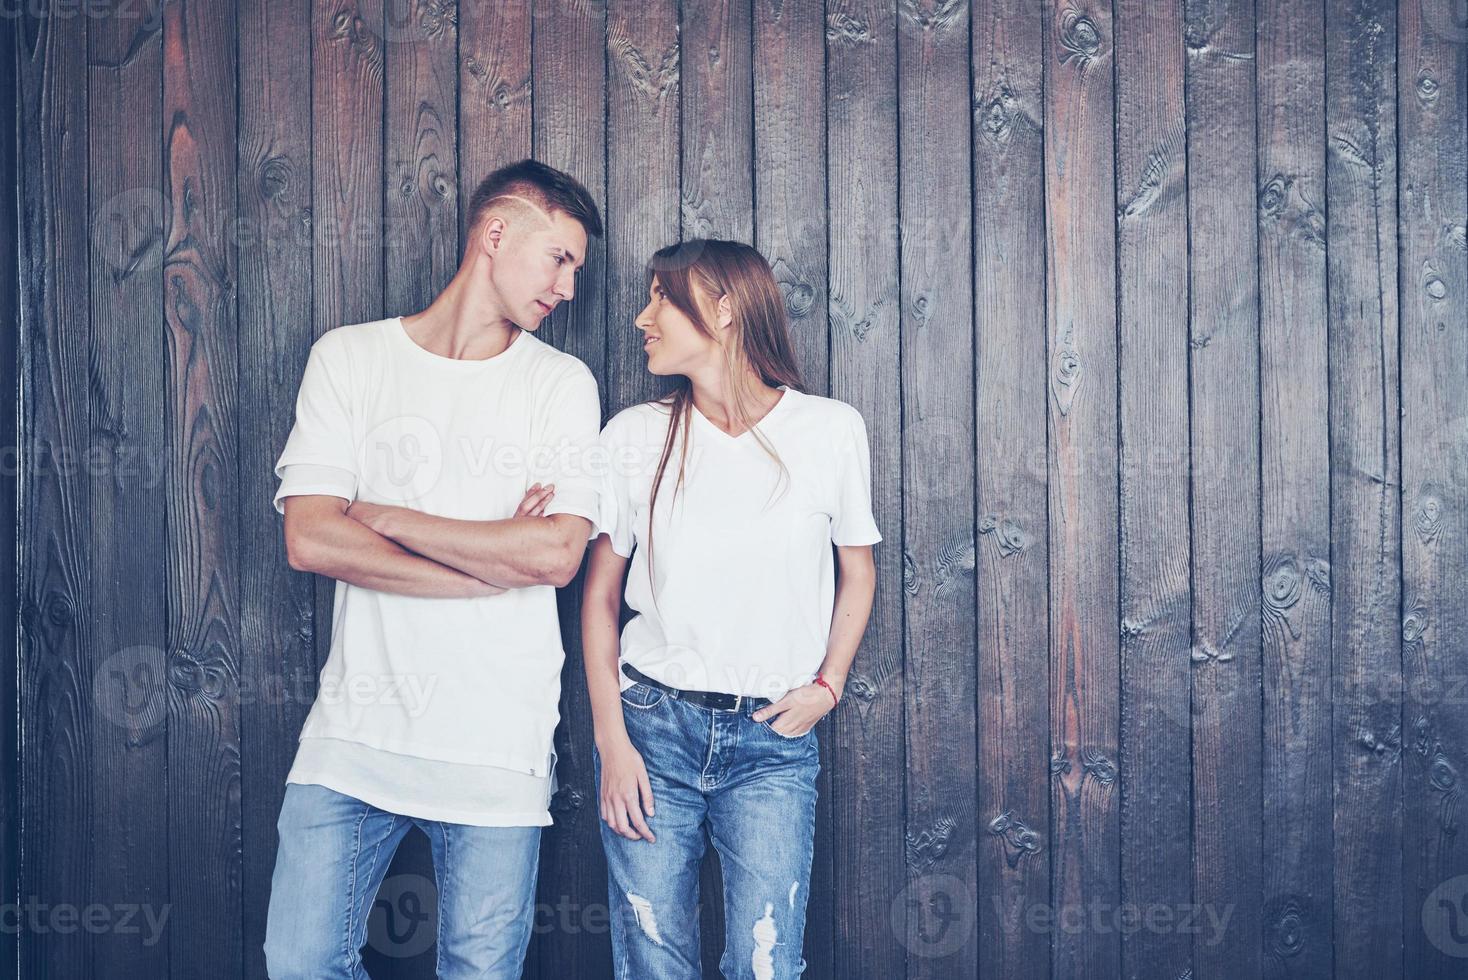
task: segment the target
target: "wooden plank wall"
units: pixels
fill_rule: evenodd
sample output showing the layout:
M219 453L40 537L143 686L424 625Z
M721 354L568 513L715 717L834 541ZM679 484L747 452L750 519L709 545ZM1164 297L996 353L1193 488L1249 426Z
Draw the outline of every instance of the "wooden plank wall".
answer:
M1468 962L1468 18L1456 0L103 0L9 5L0 21L0 92L10 93L0 147L0 254L0 371L15 382L0 475L7 650L0 693L13 708L0 743L4 973L25 977L264 977L263 940L282 784L329 640L331 584L288 569L270 495L309 344L330 327L420 309L453 275L464 243L465 198L492 167L532 154L577 175L603 204L607 222L568 306L540 334L592 367L608 414L657 393L632 332L651 251L682 236L739 237L763 249L784 288L806 387L858 406L870 434L879 590L845 703L823 726L818 836L805 954L810 978L1087 977L1462 977ZM573 584L560 601L567 650L555 824L545 836L528 977L609 977L608 915ZM410 834L378 899L366 957L374 977L433 976L434 890L426 840ZM714 976L725 930L713 857L704 864L703 962Z

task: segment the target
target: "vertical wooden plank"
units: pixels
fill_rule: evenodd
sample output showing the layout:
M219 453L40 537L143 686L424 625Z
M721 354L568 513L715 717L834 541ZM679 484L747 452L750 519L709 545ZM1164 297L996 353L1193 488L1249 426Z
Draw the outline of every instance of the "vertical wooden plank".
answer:
M858 408L866 422L870 446L873 512L884 539L874 550L878 582L868 630L845 687L845 706L833 714L827 738L833 822L832 859L836 900L832 976L905 977L906 923L910 908L904 843L905 793L903 638L902 461L899 301L897 48L894 5L876 0L830 0L826 12L830 359L830 394Z
M682 86L682 238L719 238L753 242L753 140L751 0L681 0Z
M161 910L169 902L168 815L166 644L167 538L161 472L171 442L164 427L168 361L164 333L158 329L163 302L164 221L161 96L162 86L161 3L113 5L90 21L88 67L89 190L91 202L90 337L91 393L88 521L94 598L88 660L94 703L92 771L95 810L87 841L97 860L86 900L114 907L134 902ZM146 941L147 934L108 930L96 936L95 963L99 975L163 976L169 970L169 943Z
M1190 293L1191 503L1193 519L1193 696L1194 898L1205 921L1227 921L1222 930L1193 933L1195 976L1261 973L1261 848L1258 835L1244 830L1261 823L1260 589L1257 227L1252 217L1256 204L1254 4L1248 0L1213 3L1191 0L1185 6L1184 40L1187 50Z
M1118 0L1115 5L1118 360L1121 660L1119 702L1121 900L1123 908L1176 910L1191 905L1190 551L1188 499L1188 390L1187 303L1187 192L1183 36L1180 5ZM1121 934L1122 977L1180 977L1191 964L1191 936L1177 928L1141 928Z
M753 0L753 62L759 66L753 77L754 244L771 264L784 297L794 351L807 392L828 394L827 238L825 117L825 27L821 3L794 3L783 0ZM824 759L819 777L814 850L804 939L807 976L819 980L832 977L833 915L837 898L833 892L831 783L833 758L825 738L833 726L825 724L820 733Z
M1397 251L1396 4L1377 0L1329 0L1326 10L1327 237L1329 325L1332 626L1333 673L1334 939L1336 964L1359 975L1386 978L1403 976L1403 938L1402 895L1402 670L1399 369Z
M383 0L337 0L313 6L312 43L312 128L313 315L315 336L341 325L378 319L382 314L383 116ZM318 622L330 622L331 586L318 582ZM316 640L323 659L329 643L329 630L319 629ZM326 601L323 609L320 599L324 590Z
M1261 763L1264 835L1261 924L1265 975L1277 978L1332 976L1331 774L1323 762L1331 752L1329 430L1325 255L1324 36L1323 7L1315 0L1264 0L1258 6L1258 217L1260 336L1260 465L1261 477L1263 752Z
M951 0L936 3L902 0L897 10L901 361L906 734L906 862L910 879L906 920L907 975L912 978L970 976L977 971L978 947L974 917L977 888L976 822L977 807L975 619L974 434L971 152L970 23L967 7Z
M716 238L750 242L754 241L752 59L752 0L682 0L680 7L681 24L681 238ZM722 881L713 847L708 846L701 874L701 923L704 973L716 974L724 940L722 900Z
M534 9L532 67L534 157L568 173L584 185L600 207L606 195L606 3L583 0L538 0ZM544 907L555 908L569 896L604 896L606 881L591 750L594 737L580 644L581 576L557 594L561 634L566 655L562 670L556 794L552 802L554 825L542 835L539 895ZM561 306L537 332L541 339L587 363L604 391L606 352L606 239L588 236L586 262L577 276L573 302ZM545 977L594 975L608 966L608 941L603 935L585 927L585 916L577 928L535 935L528 955Z
M26 17L16 21L19 106L19 243L22 385L19 404L21 460L19 555L21 746L21 819L25 828L19 892L24 902L85 904L92 875L93 851L85 845L93 822L92 691L86 660L92 627L89 478L77 463L89 445L88 210L86 195L88 128L86 69L88 21L82 17L52 17L28 7ZM82 930L68 934L27 928L21 936L19 972L23 978L93 977L93 937Z
M1468 843L1460 838L1465 806L1463 776L1468 766L1468 582L1463 573L1468 567L1468 239L1468 75L1468 20L1444 20L1448 7L1428 1L1400 4L1397 89L1400 125L1401 379L1403 675L1405 749L1403 835L1404 975L1423 979L1462 976L1468 964Z
M1118 632L1117 369L1115 301L1112 15L1109 1L1083 8L1052 1L1046 4L1045 95L1045 184L1048 209L1047 300L1050 580L1052 922L1052 973L1066 977L1113 977L1121 970L1118 932L1074 927L1094 908L1118 908L1119 831L1115 786L1118 775Z
M459 195L457 153L457 54L456 3L443 0L391 0L387 5L384 32L385 109L384 238L383 242L385 310L394 315L421 311L443 289L458 268Z
M604 404L608 415L661 394L666 385L649 372L633 320L647 302L647 262L658 248L678 241L680 225L680 50L677 0L658 0L647 4L613 4L608 7L606 45L607 120L606 284Z
M531 29L532 5L530 1L506 3L489 0L463 0L458 7L459 66L458 105L460 212L459 257L466 245L467 202L477 184L495 168L528 156L531 151Z
M784 295L795 352L808 390L821 395L828 391L828 331L826 315L827 239L825 118L825 40L821 5L783 0L754 0L754 60L760 67L754 74L753 160L756 246L771 263Z
M239 605L236 278L236 255L231 229L236 209L236 25L234 4L183 0L165 5L163 22L166 219L163 310L168 344L166 416L170 442L166 472L169 717L167 731L170 899L174 906L169 929L171 961L182 975L229 977L242 971L239 721Z
M307 3L242 0L239 9L240 142L237 149L239 228L239 417L250 422L239 426L241 602L241 810L244 869L242 885L242 929L245 975L265 976L263 948L271 881L278 842L276 827L288 773L316 682L314 575L291 571L285 558L283 527L271 504L276 486L273 467L294 420L294 397L312 341L311 214L311 104L301 95L311 88L311 8ZM319 626L329 632L330 619Z
M20 552L17 531L21 458L18 406L24 388L20 359L20 311L18 248L19 234L17 148L17 130L21 100L16 73L18 50L16 18L6 18L0 24L0 91L10 93L0 108L0 187L6 190L0 202L0 317L18 329L0 332L0 382L17 392L17 398L0 403L0 443L6 447L0 466L0 506L6 518L0 524L0 597L0 628L7 640L0 646L0 703L4 704L5 722L0 732L0 870L0 903L19 904L20 870L20 733L21 707L16 683L20 668L18 577ZM19 960L19 930L0 932L0 961L15 966Z
M1050 974L1049 935L1027 926L1029 909L1048 907L1050 893L1049 678L1047 620L1048 555L1045 470L1034 463L1046 444L1045 260L1042 10L1026 0L983 0L974 7L972 31L974 103L973 136L977 387L976 398L978 553L978 870L979 976L1047 978Z

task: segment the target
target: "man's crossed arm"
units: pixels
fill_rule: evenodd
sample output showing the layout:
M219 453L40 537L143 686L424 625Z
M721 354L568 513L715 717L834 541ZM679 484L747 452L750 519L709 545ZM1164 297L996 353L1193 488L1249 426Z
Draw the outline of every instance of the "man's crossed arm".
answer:
M592 525L586 518L568 514L540 515L554 488L536 486L528 493L513 517L489 521L460 520L429 515L407 508L348 501L337 496L307 495L285 498L285 530L288 558L293 568L311 571L377 591L428 597L467 597L497 594L511 588L539 585L565 586L578 571Z

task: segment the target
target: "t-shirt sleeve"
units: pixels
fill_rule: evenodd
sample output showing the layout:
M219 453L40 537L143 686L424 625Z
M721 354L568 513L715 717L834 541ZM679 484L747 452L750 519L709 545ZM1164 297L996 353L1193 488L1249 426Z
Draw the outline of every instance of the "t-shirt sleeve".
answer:
M581 364L555 384L543 407L536 445L531 448L531 482L555 483L555 492L543 513L547 516L554 514L571 514L583 517L596 525L599 519L598 474L594 464L601 416L598 386L594 376Z
M599 482L599 516L592 534L608 534L614 552L625 559L631 556L634 544L633 518L626 458L628 451L623 437L626 430L625 419L613 419L601 433L600 446L601 478Z
M284 498L291 496L314 495L326 495L340 497L348 501L356 500L357 477L354 472L334 466L305 463L293 463L281 467L281 481L275 496L274 504L277 511L284 514Z
M831 540L837 546L855 546L876 544L882 540L872 513L869 448L865 421L859 413L852 409L846 420L845 430L835 442L841 453L836 470L838 477L835 506L831 524Z
M299 464L328 467L351 474L354 492L359 473L350 410L348 365L338 339L328 333L317 340L312 347L297 395L294 425L274 469L275 475L283 480L287 466ZM277 492L275 503L277 510L283 512L282 494Z

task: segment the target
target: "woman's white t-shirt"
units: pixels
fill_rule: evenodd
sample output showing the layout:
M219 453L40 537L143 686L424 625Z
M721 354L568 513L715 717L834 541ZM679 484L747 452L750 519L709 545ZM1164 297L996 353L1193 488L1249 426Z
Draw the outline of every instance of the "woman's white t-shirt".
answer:
M732 437L691 407L687 426L673 446L659 492L649 549L649 500L671 415L666 403L642 403L618 413L601 431L605 467L598 527L609 534L614 552L630 559L625 601L637 613L622 630L620 660L658 681L684 689L724 692L777 699L790 689L811 683L825 657L834 605L835 579L832 545L870 545L881 541L871 510L869 447L861 413L843 402L782 387L783 395L756 427L781 460L777 463L751 430ZM682 484L675 497L681 442L689 444ZM619 671L623 689L634 683Z

